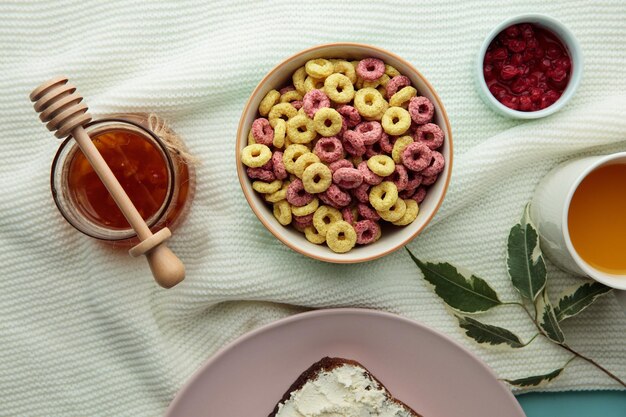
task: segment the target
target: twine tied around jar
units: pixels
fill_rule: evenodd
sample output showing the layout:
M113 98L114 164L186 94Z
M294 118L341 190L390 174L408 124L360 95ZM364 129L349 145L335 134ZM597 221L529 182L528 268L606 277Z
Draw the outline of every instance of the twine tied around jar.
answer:
M172 130L163 118L153 113L144 115L147 124L147 128L159 137L167 148L172 152L178 155L184 163L195 167L200 163L200 159L189 152L186 146L178 134Z

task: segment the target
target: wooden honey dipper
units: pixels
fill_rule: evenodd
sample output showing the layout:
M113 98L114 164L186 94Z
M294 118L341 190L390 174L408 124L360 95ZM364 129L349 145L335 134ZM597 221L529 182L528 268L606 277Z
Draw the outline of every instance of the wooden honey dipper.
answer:
M166 246L165 241L171 237L171 232L167 227L153 234L148 226L126 193L83 127L91 121L91 115L87 112L88 108L81 95L76 91L76 87L69 83L67 78L60 76L52 79L42 84L31 92L30 98L34 105L34 110L40 114L40 118L49 130L55 132L55 136L60 139L71 135L75 140L119 208L137 235L141 242L129 250L129 254L134 257L145 255L155 280L162 287L171 288L183 280L185 275L185 269L183 264L177 256Z

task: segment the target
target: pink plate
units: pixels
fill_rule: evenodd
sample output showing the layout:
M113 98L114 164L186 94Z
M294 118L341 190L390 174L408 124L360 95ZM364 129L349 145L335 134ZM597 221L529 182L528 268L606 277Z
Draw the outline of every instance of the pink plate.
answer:
M447 337L413 321L392 314L362 309L330 309L295 315L263 327L245 335L221 350L199 369L181 390L168 408L166 417L267 417L288 388L307 367L325 356L336 356L359 361L373 373L395 396L425 417L455 416L472 417L524 417L523 411L507 387L499 381L490 369L474 355Z

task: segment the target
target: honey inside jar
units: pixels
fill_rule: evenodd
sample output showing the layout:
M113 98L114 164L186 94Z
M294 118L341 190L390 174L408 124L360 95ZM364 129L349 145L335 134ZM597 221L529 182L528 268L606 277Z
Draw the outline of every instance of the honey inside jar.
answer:
M170 181L168 163L161 149L140 135L131 131L121 130L111 130L93 136L92 140L120 183L143 218L147 220L159 211L167 198ZM71 197L84 215L92 221L104 227L112 229L129 229L129 224L82 152L78 148L70 162L67 182ZM178 198L186 199L187 189L179 191Z

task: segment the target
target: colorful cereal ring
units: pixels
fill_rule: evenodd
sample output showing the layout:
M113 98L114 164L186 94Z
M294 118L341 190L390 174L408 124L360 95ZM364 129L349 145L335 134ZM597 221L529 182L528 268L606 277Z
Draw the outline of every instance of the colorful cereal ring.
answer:
M434 105L428 98L421 96L417 97L410 98L408 109L412 119L416 124L423 124L428 123L432 120L434 113Z

